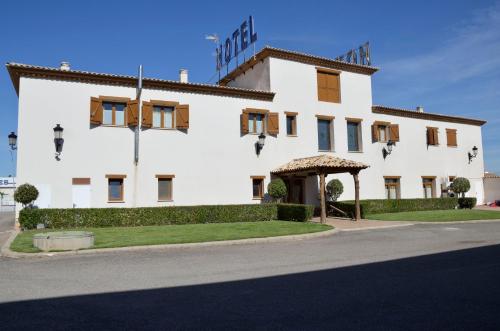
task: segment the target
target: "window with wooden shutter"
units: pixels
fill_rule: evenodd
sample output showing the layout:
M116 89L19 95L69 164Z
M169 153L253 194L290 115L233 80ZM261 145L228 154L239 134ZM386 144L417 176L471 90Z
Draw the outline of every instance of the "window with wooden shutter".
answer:
M153 103L149 102L143 101L142 110L142 127L151 128L152 126L152 119L153 107Z
M249 133L249 124L248 113L244 112L240 115L241 134L245 134Z
M455 129L446 129L447 141L447 146L452 147L456 147L457 145L457 139L456 134L457 130Z
M176 115L176 128L181 129L188 129L189 127L189 105L185 104L187 105L177 105L175 109Z
M249 133L258 134L265 132L265 128L270 123L266 123L267 113L268 115L269 111L265 109L249 108L244 108L242 114L240 117L241 125L241 133L245 134ZM279 129L276 125L280 125L276 122L275 129L274 127L275 131Z
M336 103L341 103L340 92L340 73L320 70L318 70L317 75L318 100L321 101Z
M438 128L432 127L427 127L427 144L430 145L437 145L439 144L438 133Z
M127 103L127 124L130 126L136 126L138 123L138 100L132 100Z
M394 142L398 142L399 140L399 125L395 124L390 124L389 127L389 140L390 140Z
M279 132L279 114L277 113L268 113L267 116L267 130L268 134L273 135L277 135Z
M95 125L99 125L102 124L103 120L103 113L102 100L100 99L95 97L91 97L90 104L90 123Z

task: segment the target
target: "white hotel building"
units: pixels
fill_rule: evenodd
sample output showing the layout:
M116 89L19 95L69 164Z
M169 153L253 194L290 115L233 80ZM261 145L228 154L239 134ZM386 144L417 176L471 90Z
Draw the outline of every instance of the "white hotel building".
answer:
M179 81L144 78L141 98L142 110L140 115L136 98L137 77L72 70L68 67L54 68L8 63L7 67L19 99L17 166L17 184L32 183L39 189L40 196L36 203L40 208L117 207L260 203L274 169L294 159L326 154L365 163L369 168L360 172L361 199L410 198L439 197L446 195L450 180L457 176L466 177L472 182L469 196L475 196L481 204L484 198L483 179L484 168L481 128L485 121L467 118L372 105L371 76L379 69L290 51L266 47L221 80L221 86L191 83L185 78ZM319 204L318 175L288 176L289 202ZM342 200L354 199L354 184L350 174L338 174L325 179L338 178L345 184ZM62 154L56 159L53 129L57 123L64 128ZM134 130L139 123L139 161L134 162ZM267 135L262 150L257 154L256 144L260 131ZM475 145L479 152L476 158L468 158ZM396 143L387 155L389 139Z

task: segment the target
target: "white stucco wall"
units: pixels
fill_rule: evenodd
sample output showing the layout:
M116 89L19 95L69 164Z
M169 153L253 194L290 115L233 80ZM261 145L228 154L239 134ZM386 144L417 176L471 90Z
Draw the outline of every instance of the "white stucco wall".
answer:
M484 181L485 203L492 203L496 201L500 200L500 178L484 178Z
M385 198L383 176L401 176L401 197L406 198L423 197L422 176L436 176L438 181L449 176L463 176L471 179L473 186L469 194L478 196L482 203L483 195L482 180L483 168L481 128L477 126L440 122L374 114L372 110L371 76L346 72L341 73L341 105L317 101L316 70L314 66L271 58L267 58L231 85L276 92L274 100L270 102L228 97L147 89L143 89L142 100L168 100L190 105L190 126L188 131L150 129L142 130L140 136L140 159L138 167L134 166L134 134L131 128L109 127L91 127L89 123L89 101L92 96L106 95L135 98L135 88L28 78L20 78L17 177L19 184L29 182L38 186L44 193L44 207L72 207L72 177L91 177L91 207L100 207L257 203L253 198L250 176L257 175L266 176L265 185L269 182L271 170L295 158L318 155L316 115L334 115L334 155L367 163L371 167L360 174L361 198ZM246 107L267 109L280 114L280 132L276 137L268 136L260 156L256 155L254 146L257 135L240 135L240 113ZM383 143L371 143L371 124L377 120L400 124L400 141L384 161L382 154ZM362 118L363 152L347 152L347 131L345 117ZM107 203L107 174L126 174L124 203ZM156 174L174 174L173 187L173 202L157 202L157 187ZM60 162L54 158L53 128L58 122L64 129L64 146ZM298 112L297 137L287 137L285 111ZM440 146L427 148L425 130L426 126L438 126ZM316 187L318 178L308 178L306 186L306 203L317 203ZM327 179L338 177L344 182L345 192L340 199L353 199L353 179L348 175L331 176ZM458 133L458 148L446 147L445 128L456 128ZM469 165L466 154L475 144L480 150L479 156Z

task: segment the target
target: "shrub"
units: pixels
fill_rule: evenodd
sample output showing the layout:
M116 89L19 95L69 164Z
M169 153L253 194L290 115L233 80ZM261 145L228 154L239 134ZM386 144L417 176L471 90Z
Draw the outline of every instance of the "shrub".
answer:
M280 220L287 221L306 222L310 220L313 216L314 210L314 205L294 204L278 204L277 207L278 219Z
M450 187L452 191L458 195L462 194L461 195L463 199L465 197L465 193L469 191L470 187L470 183L468 179L462 177L458 177L453 180L451 187Z
M23 229L34 229L40 223L44 224L46 228L55 228L100 227L117 227L184 224L213 223L247 222L258 221L268 221L277 219L277 204L250 204L248 205L215 205L160 207L134 208L93 208L51 209L24 209L20 211L19 221Z
M268 185L267 189L270 196L274 199L278 201L282 200L281 199L287 195L287 189L285 183L281 178L276 178L278 179L273 179Z
M342 182L338 179L331 179L326 186L327 195L328 195L330 201L337 201L337 200L343 192L343 186Z
M361 217L371 214L388 213L411 211L438 210L453 209L457 206L457 198L446 197L448 198L411 199L389 199L391 200L384 199L362 200L360 201L361 209ZM354 210L354 201L343 201L341 202L330 202L336 207L348 213L352 217ZM336 216L343 216L341 215L333 215Z
M14 194L14 200L19 203L23 204L23 208L30 204L36 200L39 194L39 193L35 186L34 186L30 184L27 183L20 185L16 190Z
M460 209L471 209L476 206L477 200L476 198L468 198L462 197L458 199L458 204Z

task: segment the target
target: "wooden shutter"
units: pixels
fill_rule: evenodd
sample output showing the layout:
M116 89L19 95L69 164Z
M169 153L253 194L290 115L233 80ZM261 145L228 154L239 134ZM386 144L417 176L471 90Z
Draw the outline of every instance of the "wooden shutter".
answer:
M438 145L439 143L438 134L438 130L437 128L429 127L427 129L427 144L430 145Z
M321 101L327 101L328 96L327 81L327 74L322 72L317 72L317 78L318 96L318 100Z
M176 128L181 129L188 129L189 127L189 105L185 104L187 105L178 105L175 107L176 117Z
M389 124L389 139L395 142L398 142L399 140L399 125L395 124L391 124L390 126Z
M447 146L454 147L458 146L457 145L456 133L456 129L446 129L447 139Z
M138 100L132 100L127 102L127 124L130 126L136 126L138 123Z
M433 128L434 141L434 145L439 145L438 132L438 128Z
M103 120L103 111L102 102L99 98L93 97L91 97L90 106L90 123L97 125L102 124Z
M150 102L148 102L144 101L142 107L142 127L144 127L148 128L152 127L152 118L153 104Z
M327 82L328 96L328 100L332 102L339 103L340 103L340 75L336 74L328 74Z
M277 135L279 132L279 114L277 113L271 113L271 112L267 114L267 130L268 134L273 135Z
M379 135L378 126L377 124L373 124L372 127L372 141L374 142L378 142L379 140Z
M241 128L241 132L242 134L246 134L249 132L248 123L249 119L248 118L248 113L244 111L243 112L240 116Z

